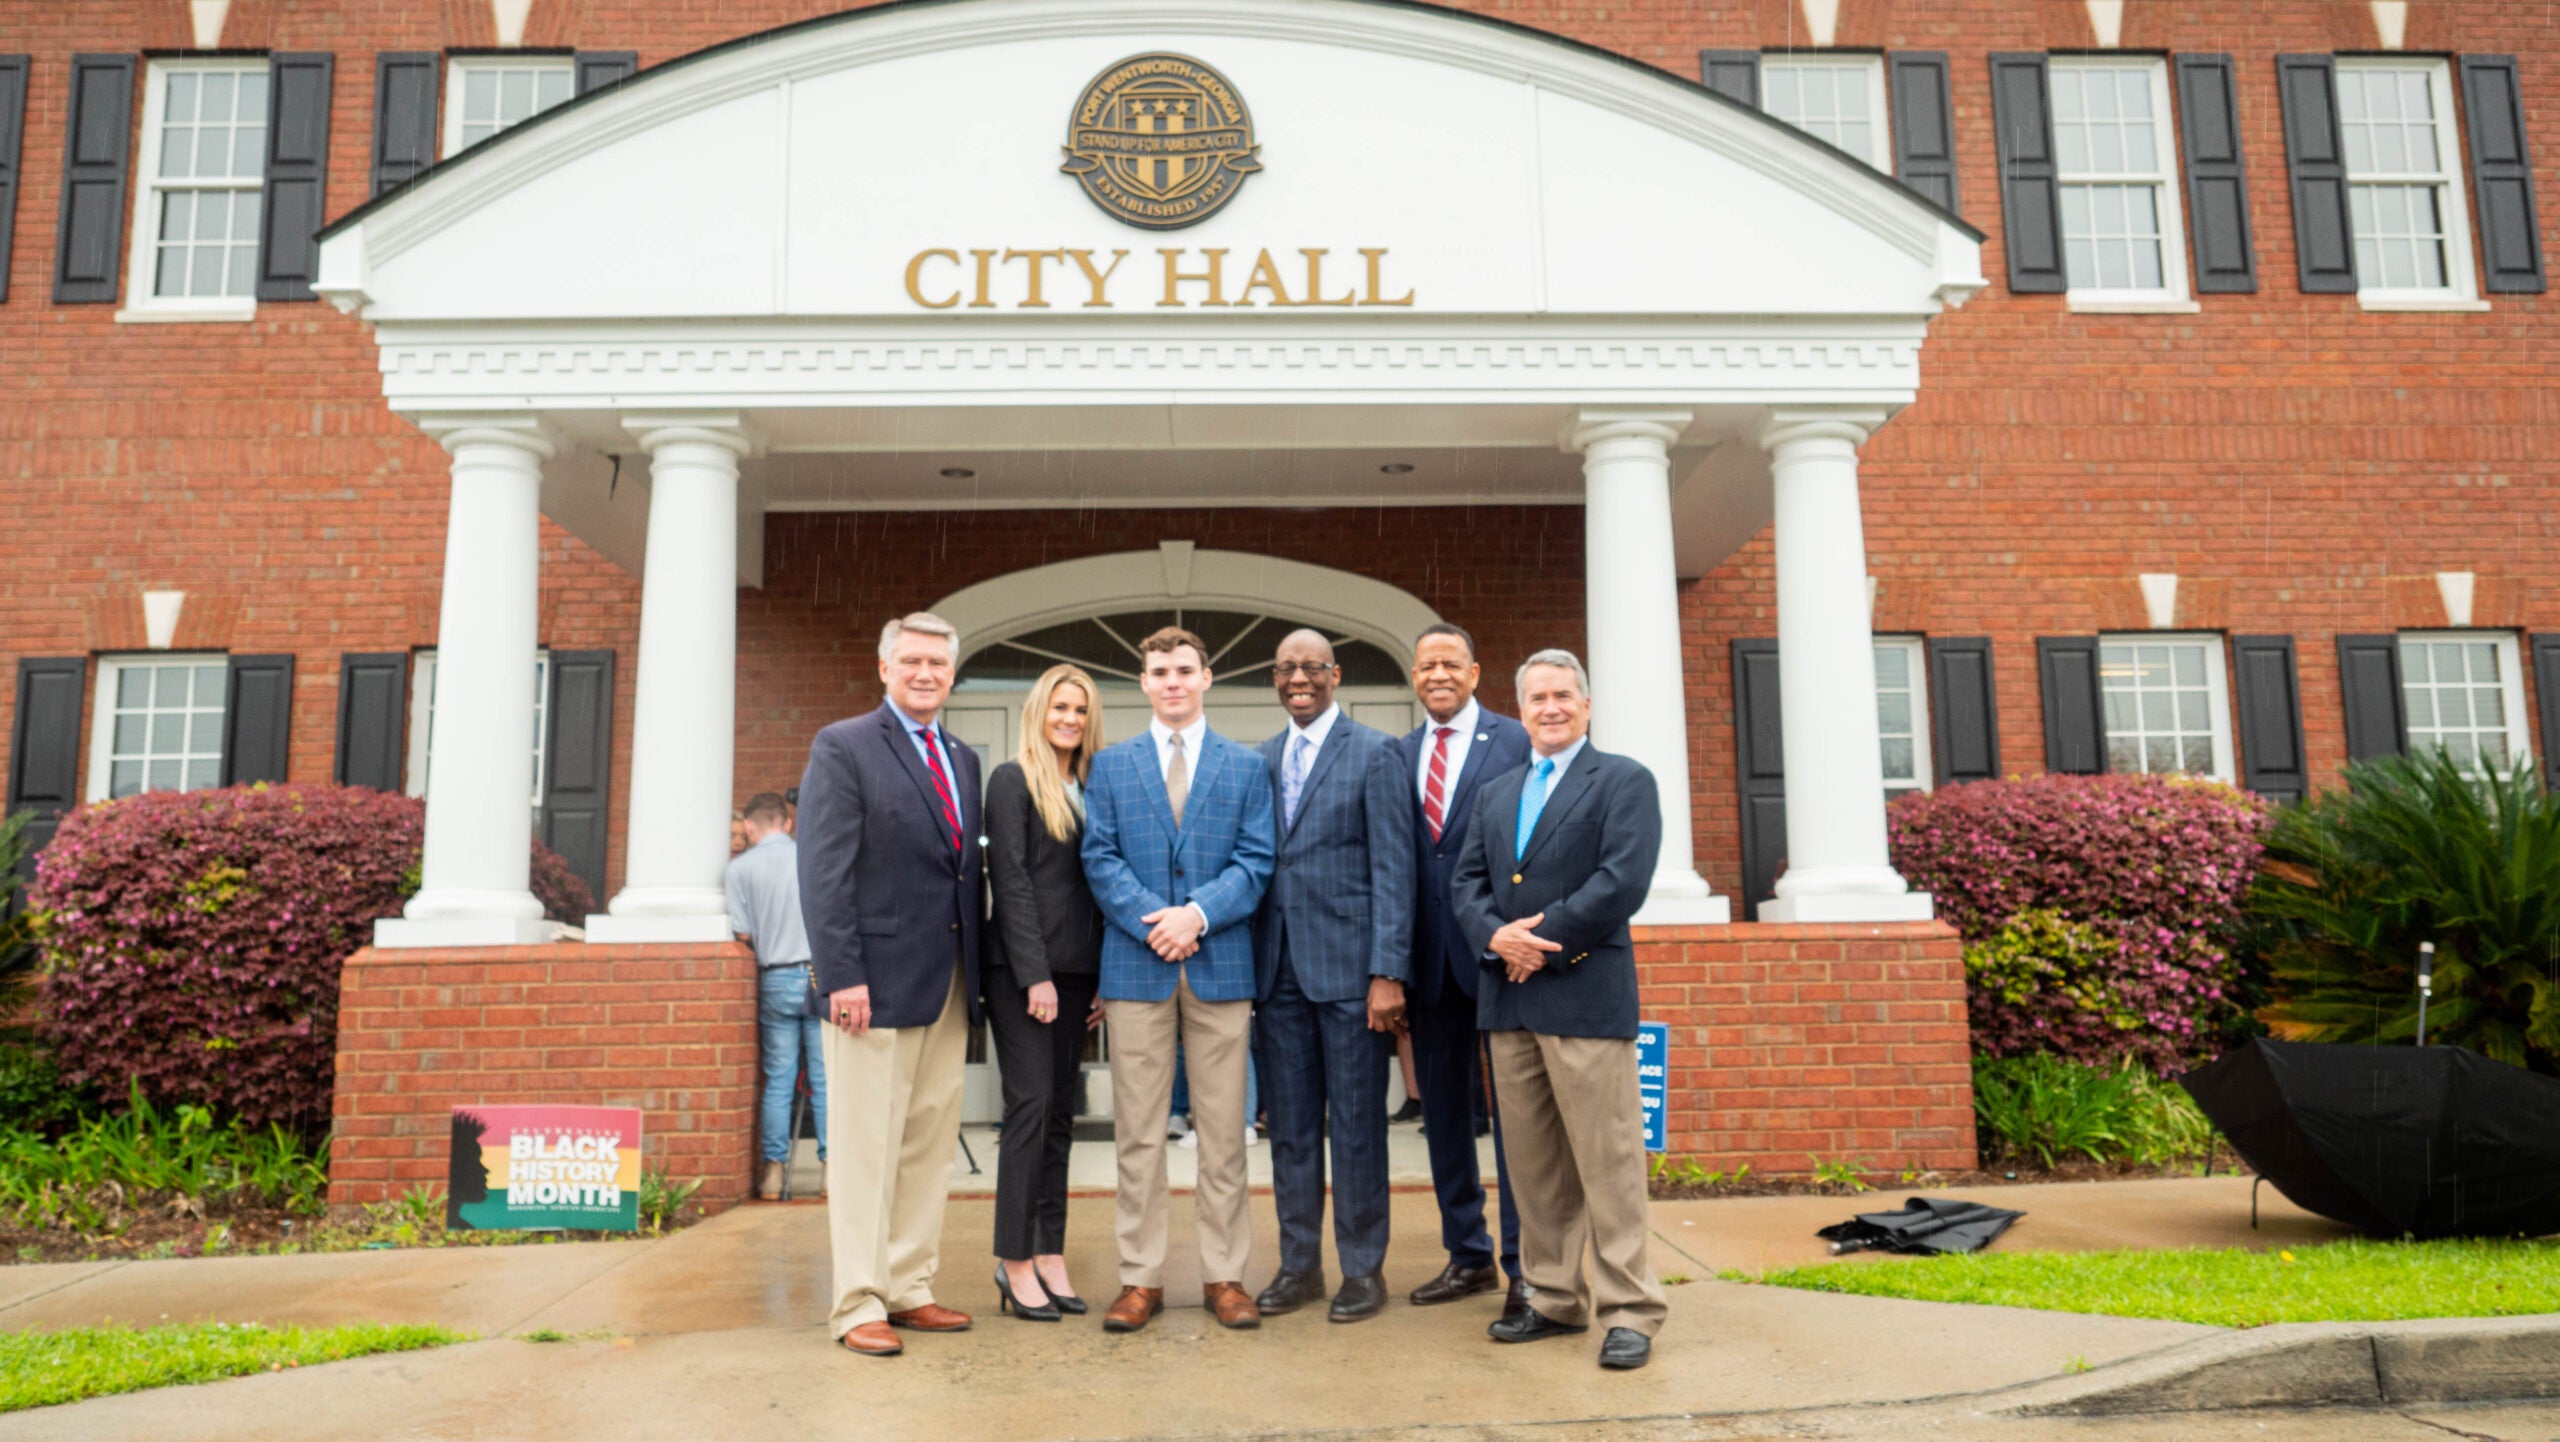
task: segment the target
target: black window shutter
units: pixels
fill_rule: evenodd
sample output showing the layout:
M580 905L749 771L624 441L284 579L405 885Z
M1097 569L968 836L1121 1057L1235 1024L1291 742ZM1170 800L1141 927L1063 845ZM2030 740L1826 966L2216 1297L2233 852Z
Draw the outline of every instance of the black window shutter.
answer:
M2234 688L2236 692L2243 785L2252 792L2280 802L2300 801L2309 791L2299 693L2296 649L2292 636L2235 636L2231 640Z
M25 113L29 71L28 55L0 55L0 301L6 300L21 171Z
M1930 690L1934 784L1941 786L2001 776L1995 687L1990 638L1930 638L1926 644Z
M439 83L439 55L434 52L385 52L378 55L370 191L376 196L403 184L435 163L437 144L437 107Z
M1732 647L1738 790L1740 796L1743 888L1746 917L1756 917L1758 907L1774 895L1774 883L1786 854L1783 762L1777 641L1768 639L1734 639Z
M2539 714L2543 771L2547 790L2560 791L2560 635L2537 635L2531 638L2531 659L2536 685L2536 701Z
M73 56L53 294L56 303L113 303L119 298L136 65L132 55L82 54Z
M2350 207L2336 97L2333 57L2327 55L2296 54L2276 56L2290 182L2300 290L2307 293L2354 293L2357 289Z
M2008 282L2011 293L2061 293L2067 289L2059 211L2058 171L2052 134L2046 57L2040 53L1995 53L1990 56Z
M2193 286L2198 293L2251 293L2257 288L2233 62L2228 54L2180 54L2176 60L2178 104L2194 265Z
M2483 289L2499 293L2542 293L2546 288L2516 62L2512 55L2464 55L2460 62L2465 117L2468 122L2475 210L2484 261Z
M1762 107L1760 79L1760 53L1755 50L1710 50L1701 51L1701 72L1704 85L1754 110Z
M1896 52L1888 58L1889 99L1897 175L1905 184L1953 213L1959 211L1948 58L1944 52Z
M2099 645L2095 636L2038 637L2037 647L2047 771L2066 774L2103 774L2107 769L2099 668Z
M79 755L85 694L86 658L21 658L7 783L7 812L33 811L26 833L30 856L51 840L63 815L80 803Z
M600 909L606 901L605 868L609 819L614 651L551 651L545 790L541 820L542 839L586 881L593 899Z
M2337 640L2348 759L2358 761L2404 754L2408 748L2397 635L2340 635Z
M271 57L265 182L261 217L257 301L313 301L318 259L317 233L326 220L326 180L334 58L329 53L292 53Z
M352 653L341 656L334 775L337 784L367 787L386 792L400 792L405 758L406 682L410 661L407 653Z
M280 783L287 779L294 659L290 654L233 656L229 658L222 774L224 785L244 785L262 781Z
M575 54L575 94L582 95L633 74L637 67L637 54L632 51L582 51Z

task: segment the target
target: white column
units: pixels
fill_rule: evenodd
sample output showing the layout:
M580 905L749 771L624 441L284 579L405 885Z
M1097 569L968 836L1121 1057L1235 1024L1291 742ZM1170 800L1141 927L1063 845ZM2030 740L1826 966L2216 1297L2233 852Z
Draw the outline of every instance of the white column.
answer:
M723 886L734 775L738 461L751 447L737 416L727 414L627 416L624 425L650 457L650 496L639 641L624 885L604 913L586 919L589 942L698 942L730 939Z
M1758 909L1761 920L1814 923L1929 919L1933 913L1930 896L1912 891L1891 866L1887 849L1868 583L1857 475L1857 447L1886 417L1878 410L1782 409L1772 416L1760 438L1771 456L1775 506L1775 549L1787 856L1773 899Z
M538 612L539 494L542 462L555 451L546 429L529 416L424 417L419 424L452 455L450 505L438 636L421 884L400 917L376 922L374 943L382 947L491 946L549 940L555 932L528 886L533 817L532 737Z
M1584 410L1567 433L1567 445L1583 454L1586 483L1586 600L1595 743L1644 763L1658 784L1663 814L1662 844L1650 896L1635 922L1667 925L1727 922L1730 909L1696 871L1679 611L1670 508L1669 448L1692 418L1686 409Z

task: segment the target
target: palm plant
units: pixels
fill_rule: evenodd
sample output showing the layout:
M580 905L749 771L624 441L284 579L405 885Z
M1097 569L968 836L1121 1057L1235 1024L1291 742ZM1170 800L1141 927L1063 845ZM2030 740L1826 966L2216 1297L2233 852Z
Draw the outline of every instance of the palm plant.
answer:
M2344 1042L2408 1041L2415 1035L2418 999L2414 968L2421 942L2437 946L2428 1040L2463 1046L2507 1063L2560 1072L2560 798L2544 792L2528 760L2494 771L2458 763L2438 750L2348 767L2348 790L2327 792L2283 813L2272 826L2252 900L2276 1000L2259 1014L2279 1037Z

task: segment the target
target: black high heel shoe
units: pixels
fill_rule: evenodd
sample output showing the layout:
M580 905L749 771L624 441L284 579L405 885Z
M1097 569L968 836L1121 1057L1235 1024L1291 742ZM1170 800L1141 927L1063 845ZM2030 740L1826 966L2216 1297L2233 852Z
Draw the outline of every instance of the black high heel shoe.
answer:
M1050 1304L1063 1314L1081 1316L1087 1314L1089 1309L1085 1300L1080 1296L1050 1293Z
M1010 1313L1026 1321L1059 1322L1062 1316L1061 1310L1055 1299L1038 1306L1029 1306L1021 1303L1015 1298L1003 1267L999 1264L993 1277L999 1294L999 1314ZM1078 1311L1083 1310L1080 1301Z

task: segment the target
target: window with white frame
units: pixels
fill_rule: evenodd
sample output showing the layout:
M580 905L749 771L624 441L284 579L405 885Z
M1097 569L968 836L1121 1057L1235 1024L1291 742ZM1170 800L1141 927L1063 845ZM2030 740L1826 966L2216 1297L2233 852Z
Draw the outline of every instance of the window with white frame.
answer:
M2048 68L2068 292L2081 298L2185 299L2187 289L2165 63L2156 59L2056 60Z
M2119 773L2208 775L2231 782L2233 770L2223 643L2219 636L2145 635L2100 637L2100 676L2108 770Z
M1825 55L1762 57L1761 88L1763 111L1888 173L1892 170L1883 67L1881 56Z
M412 797L426 795L434 718L437 652L423 649L414 655L411 690L411 715L408 729L407 790ZM545 791L548 688L548 651L536 650L532 726L532 806L539 811Z
M146 90L130 289L136 308L160 310L240 310L254 305L267 130L269 74L265 61L168 60L151 62Z
M2515 636L2481 632L2405 633L2399 639L2401 678L2409 750L2440 749L2461 764L2501 770L2527 751L2518 647Z
M1873 642L1883 780L1887 802L1906 793L1931 789L1933 770L1929 730L1929 713L1923 641L1916 637L1878 637Z
M228 667L225 655L156 655L106 658L100 662L91 741L87 796L92 801L124 797L152 790L190 790L217 787L221 782Z
M445 99L443 154L451 156L572 97L574 86L574 60L570 57L457 57L450 62Z
M2385 62L2341 61L2335 71L2359 291L2365 295L2469 298L2473 286L2458 164L2460 156L2448 70L2443 61L2394 60Z

